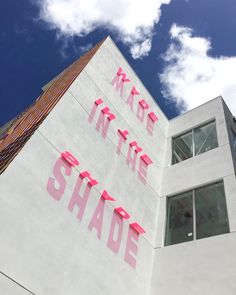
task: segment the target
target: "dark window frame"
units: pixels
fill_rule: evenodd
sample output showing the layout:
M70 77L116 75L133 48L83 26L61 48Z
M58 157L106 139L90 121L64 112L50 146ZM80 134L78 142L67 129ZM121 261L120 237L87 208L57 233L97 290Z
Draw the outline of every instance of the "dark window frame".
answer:
M218 181L211 183L185 191L176 195L166 197L166 212L165 229L164 246L168 246L175 245L181 243L185 243L190 241L194 241L223 234L230 233L230 227L228 215L227 200L226 200L224 180L218 180ZM199 206L196 210L196 192L209 188L213 188L218 185L222 185L221 189L223 193L222 198L220 201L224 203L225 208L224 209L224 213L225 223L221 223L219 217L219 222L215 228L213 227L212 232L208 232L205 236L196 237L202 234L201 225L197 225L197 216L199 216ZM185 196L191 192L192 206L192 232L188 232L192 234L192 239L190 238L191 236L188 235L184 237L185 240L174 242L170 242L170 237L169 235L171 231L170 225L171 221L171 212L170 208L171 204L171 200L180 200L182 195L184 200ZM218 231L218 233L215 232L216 227L218 229L219 225L223 226L223 232ZM216 206L219 205L219 199L215 198L214 201ZM206 222L206 228L210 224Z
M232 145L236 152L236 133L231 127L231 135L232 141Z
M218 137L216 125L216 119L214 118L202 124L184 132L176 136L172 137L172 144L171 142L172 151L171 164L174 165L182 162L186 160L197 156L202 154L203 153L210 151L218 147L219 146L218 142ZM214 126L216 134L216 146L208 150L198 154L196 154L196 147L195 134L196 130L204 127L213 123L214 123ZM175 150L174 149L175 141L179 138L187 134L191 134L191 156L177 162L176 162L175 158L178 156L174 155ZM210 133L209 134L210 136Z

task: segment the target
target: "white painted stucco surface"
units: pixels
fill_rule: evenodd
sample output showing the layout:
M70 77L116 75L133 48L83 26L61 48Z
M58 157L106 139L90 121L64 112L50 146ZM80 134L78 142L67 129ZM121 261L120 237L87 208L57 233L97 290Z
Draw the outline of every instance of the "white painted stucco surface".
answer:
M158 294L165 295L236 294L236 256L234 252L236 244L236 190L235 171L229 130L234 127L231 116L220 97L172 120L168 121L160 109L118 50L109 37L99 49L95 55L15 159L0 177L0 248L0 271L4 273L32 292L38 295L58 295L91 294L106 295L127 294L131 295ZM164 247L166 212L166 197L219 180L224 181L230 228L230 233L223 235L171 246ZM203 154L172 166L171 161L171 138L211 120L216 120L219 147ZM53 177L53 168L61 152L69 150L79 161L80 165L73 169L70 176L65 176L67 183L65 192L60 201L53 199L46 190L49 177ZM80 172L88 170L99 183L92 188L82 221L77 220L77 210L70 212L67 208ZM126 101L133 85L141 92L135 103L136 107L140 98L144 98L159 119L154 128L153 137L147 132L144 122L140 122L136 115L136 109L132 112ZM125 222L120 249L116 255L107 247L107 243L114 207L123 207L132 217ZM144 149L140 154L147 153L154 162L149 168L146 185L138 179L138 160L134 171L127 163L128 143L134 140ZM136 220L147 232L139 236L137 262L135 270L124 261L127 236L129 224ZM111 121L106 138L95 129L101 108L100 105L93 121L89 124L88 119L95 100L100 97L116 116L115 120ZM101 239L97 238L96 230L89 231L88 226L104 188L116 198L116 202L106 202L104 214ZM120 66L131 81L124 89L124 96L120 97L111 82ZM27 294L25 290L0 276L0 294ZM117 154L118 128L129 131L128 140L123 146L121 154Z

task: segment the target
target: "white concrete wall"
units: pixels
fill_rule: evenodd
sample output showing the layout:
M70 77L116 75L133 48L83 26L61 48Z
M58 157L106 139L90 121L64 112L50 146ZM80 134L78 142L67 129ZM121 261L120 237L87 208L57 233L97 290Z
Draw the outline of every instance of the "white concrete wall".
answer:
M235 118L232 114L224 101L223 100L223 104L225 115L226 121L228 133L229 141L231 149L232 155L235 170L236 172L236 150L234 146L233 147L234 134L236 134L236 122Z
M0 275L0 294L27 294L28 290L37 295L65 295L84 294L88 295L149 294L219 294L236 295L236 257L233 253L236 241L236 184L232 150L230 143L231 114L224 105L220 97L174 119L169 122L123 57L110 38L108 38L33 136L0 178L0 271L16 281L16 283ZM166 197L222 179L224 182L231 233L186 243L164 247L166 204ZM215 149L175 165L171 165L171 143L172 137L210 121L216 119L219 147ZM77 214L82 210L75 206L71 213L68 207L73 195L81 172L88 170L99 183L91 188L83 216L78 220ZM123 207L132 217L124 221L120 247L116 253L109 248L108 241L115 207ZM96 210L103 190L107 190L111 196L115 197L115 202L105 201L104 214L98 215L102 219L101 238L96 228L88 229ZM60 154L64 151L70 151L81 163L65 175L65 165L59 171L62 181L54 173L55 164L60 162ZM142 235L133 237L131 242L132 246L129 253L132 261L136 261L136 266L131 266L125 259L129 229L129 224L136 221L147 231ZM101 111L107 105L116 118L110 122L106 136L96 129ZM139 156L145 153L154 161L148 168L146 184L138 178ZM127 164L128 144L136 140L143 151L138 154L135 169ZM123 97L111 82L120 66L131 82L125 83ZM65 180L65 191L57 201L47 188L49 179L55 180L55 190L60 188ZM159 118L151 136L146 128L147 112L154 112ZM149 106L149 110L145 112L144 123L137 116L137 106L140 99L145 99ZM129 131L128 138L122 147L121 154L117 153L118 129ZM127 101L133 85L141 93L134 98L134 108L132 111ZM97 107L93 120L89 120L94 103L98 98L102 98L103 104ZM85 190L85 180L81 193Z
M236 291L236 257L233 250L236 244L235 224L236 226L236 198L235 194L236 188L235 173L230 146L225 113L222 98L219 97L207 103L170 121L167 142L167 147L165 159L165 164L163 180L161 204L162 211L166 213L166 199L170 196L196 188L219 180L223 180L224 184L230 229L230 233L222 235L164 247L165 226L166 218L165 214L159 215L157 237L157 246L155 253L152 281L152 289L151 294L169 295L188 294L222 294L233 295ZM215 118L219 147L179 163L171 165L171 147L172 137L176 136L212 120Z
M6 295L28 295L35 294L28 290L25 287L18 284L11 278L8 277L2 273L0 273L0 288L1 294Z
M87 66L65 94L51 113L0 178L0 223L2 227L0 234L0 257L0 270L31 290L36 294L44 295L105 294L145 294L149 293L157 224L162 176L163 156L166 142L167 120L110 39L108 38ZM47 192L47 184L50 177L57 179L53 172L54 166L63 151L70 151L80 162L79 166L73 169L70 176L66 176L62 168L62 174L67 183L63 196L57 201ZM68 208L79 174L87 169L99 183L92 188L82 220L78 220L77 215L79 211L77 207L71 212ZM134 84L140 93L139 97L145 99L159 119L151 136L136 115L136 110L132 111L125 101ZM116 255L107 245L114 208L121 206L132 216L129 220L122 223L124 227L120 249ZM129 142L136 140L143 150L140 154L147 153L154 162L149 166L146 184L139 180L138 175L139 153L135 170L126 164ZM96 129L101 107L99 106L93 121L87 122L95 100L100 97L104 100L103 107L108 106L116 117L110 124L106 138ZM103 189L116 198L115 202L106 201L103 219L101 238L97 238L97 229L89 230L88 226L96 209ZM136 220L147 232L139 236L139 241L132 240L133 248L130 252L136 262L136 269L124 261L129 224ZM131 81L124 91L124 95L122 99L111 82L120 66ZM120 155L117 154L118 128L129 131L128 139L124 146ZM133 105L138 106L138 97ZM61 187L56 180L56 188ZM137 256L134 250L137 246Z
M235 253L236 237L235 231L234 233L211 237L191 242L183 243L165 247L155 251L155 260L153 272L152 286L152 290L151 294L170 295L193 295L209 294L220 295L225 294L230 295L234 295L236 290L236 257Z

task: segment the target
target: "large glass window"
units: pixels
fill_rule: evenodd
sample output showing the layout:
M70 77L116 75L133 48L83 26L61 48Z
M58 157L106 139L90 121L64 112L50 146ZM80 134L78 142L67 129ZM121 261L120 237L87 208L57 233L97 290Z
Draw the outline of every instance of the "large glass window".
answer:
M193 156L193 148L192 135L192 131L179 136L173 140L173 148L172 146L173 152L173 164L174 164L189 158Z
M225 233L229 231L227 212L224 192L223 181L212 185L197 189L195 192L196 219L196 238L198 239L202 238L221 234Z
M232 143L235 150L236 152L236 134L232 129Z
M192 157L208 151L217 147L218 145L215 121L209 123L194 129L177 137L173 138L172 145L172 165L182 161Z
M192 192L189 192L173 197L168 200L167 217L167 226L166 241L166 245L169 245L188 241L193 240L193 205Z
M215 148L218 146L216 130L215 122L212 122L208 124L195 129L194 130L194 141L195 151L195 155L198 155L205 152Z
M194 239L199 239L229 232L229 228L226 204L224 190L223 182L219 182L172 197L167 198L167 215L166 232L165 245L170 245L190 241Z

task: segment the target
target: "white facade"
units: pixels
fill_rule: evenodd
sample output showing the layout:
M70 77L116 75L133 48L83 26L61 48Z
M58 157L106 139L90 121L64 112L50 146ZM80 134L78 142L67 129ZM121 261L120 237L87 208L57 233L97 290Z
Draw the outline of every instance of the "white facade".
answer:
M235 176L236 152L233 147L231 129L236 130L231 114L221 97L215 99L195 109L169 121L165 116L123 57L110 38L107 38L87 65L68 89L57 104L14 160L0 176L0 294L70 295L79 294L113 295L124 294L134 295L155 294L219 294L236 295L236 256L234 252L236 244L236 185ZM171 196L223 179L229 221L230 233L168 246L164 245L166 221L166 199ZM218 147L200 155L191 158L171 166L172 138L182 133L212 120L216 121ZM63 151L69 151L80 163L75 167L71 167L60 158ZM137 235L129 226L136 221L147 233ZM96 179L98 183L91 186L86 186L88 178L81 179L84 171L89 171L91 179ZM131 216L127 219L121 219L113 209L121 207ZM116 201L104 201L100 199L105 189ZM122 137L118 130L127 132ZM105 113L108 106L111 115Z

